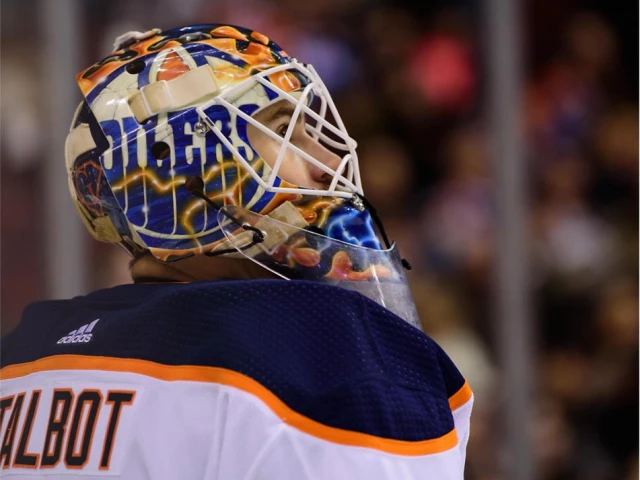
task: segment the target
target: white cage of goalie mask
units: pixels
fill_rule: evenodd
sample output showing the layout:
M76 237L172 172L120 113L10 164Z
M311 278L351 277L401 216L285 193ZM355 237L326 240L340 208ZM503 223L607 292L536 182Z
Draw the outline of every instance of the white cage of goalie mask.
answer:
M290 188L274 186L286 152L289 149L308 162L331 176L332 180L326 189L304 189L305 195L351 198L355 193L363 194L356 150L358 144L348 134L342 120L326 87L312 65L303 65L295 61L272 68L253 75L249 78L196 108L198 115L218 137L258 184L268 192L300 194L300 188ZM206 114L205 110L215 105L222 105L234 114L242 118L268 136L281 144L277 157L267 182L260 176L246 159ZM280 136L234 105L232 101L240 99L243 94L255 86L256 82L273 91L279 95L269 105L281 100L288 100L295 108L284 138ZM336 169L334 170L291 143L290 139L300 114L305 114L316 122L315 125L306 124L305 129L315 141L323 142L334 150L344 152ZM281 89L269 81L266 77L287 70L297 70L310 81L301 92L296 92L295 96ZM319 99L320 104L317 112L308 106L311 93ZM325 118L329 110L336 122L335 126ZM331 133L335 138L330 137L325 130Z

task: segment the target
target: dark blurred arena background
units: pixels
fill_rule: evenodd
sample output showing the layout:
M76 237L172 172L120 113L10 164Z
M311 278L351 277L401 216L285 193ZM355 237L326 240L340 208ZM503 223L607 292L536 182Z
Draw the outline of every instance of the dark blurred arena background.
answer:
M414 2L371 0L107 0L65 1L2 0L1 137L1 334L11 332L27 303L70 291L71 296L129 281L126 256L116 247L96 243L75 225L51 225L50 170L65 171L62 144L51 141L50 131L66 131L75 104L50 112L60 99L52 74L75 90L74 104L81 100L74 73L110 53L114 37L127 31L201 23L232 23L265 32L296 57L315 66L332 93L351 135L358 140L365 192L376 205L391 235L415 267L409 276L425 329L454 359L477 395L467 459L468 480L510 480L507 441L501 431L502 413L509 400L503 391L503 369L497 352L498 326L493 313L496 209L487 113L487 38L482 1L465 0ZM532 385L530 439L536 478L547 480L629 480L638 478L638 4L579 0L528 0L522 7L523 70L522 115L526 153L528 280L531 292ZM86 280L65 290L65 267L52 267L50 237L69 234L69 248ZM72 31L77 45L68 58L52 58L51 35L58 28ZM72 6L75 15L59 25L50 4Z

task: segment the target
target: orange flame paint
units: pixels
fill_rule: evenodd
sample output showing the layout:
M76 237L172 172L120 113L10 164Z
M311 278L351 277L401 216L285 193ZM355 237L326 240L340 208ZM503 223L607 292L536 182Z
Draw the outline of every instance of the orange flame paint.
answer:
M299 264L305 267L313 267L317 266L320 262L321 258L320 254L315 250L311 248L293 248L289 253L292 259Z
M170 52L165 58L161 66L158 68L157 81L167 80L171 80L189 71L190 69L188 65L184 61L176 52Z
M390 276L391 272L388 268L380 265L367 267L367 269L361 272L355 271L351 261L347 253L343 251L339 251L332 259L332 268L326 276L328 278L340 280L359 281L367 280L373 277L374 270L377 277L386 277Z

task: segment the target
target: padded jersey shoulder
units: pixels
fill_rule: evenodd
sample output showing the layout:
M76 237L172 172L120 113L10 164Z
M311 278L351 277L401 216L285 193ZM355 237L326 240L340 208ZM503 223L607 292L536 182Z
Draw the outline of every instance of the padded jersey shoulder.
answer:
M246 375L266 387L296 412L329 426L400 440L418 441L441 437L454 429L448 401L464 384L464 379L441 349L427 336L374 302L356 293L336 287L301 281L257 280L202 282L183 284L158 284L124 285L68 300L36 302L26 309L20 326L2 341L2 366L30 362L46 357L66 354L141 359L165 365L188 365L223 368ZM58 343L60 339L96 320L88 342Z

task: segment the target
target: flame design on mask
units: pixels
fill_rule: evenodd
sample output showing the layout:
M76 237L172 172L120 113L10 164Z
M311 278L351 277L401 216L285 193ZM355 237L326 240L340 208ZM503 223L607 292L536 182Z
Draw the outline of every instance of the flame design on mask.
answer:
M353 269L353 265L347 253L343 251L339 251L333 256L331 270L324 277L338 280L361 281L376 277L389 277L393 274L390 269L381 265L374 265L370 266L363 271L359 272Z
M163 81L161 80L169 81L189 71L190 69L188 65L184 61L176 52L170 52L165 58L161 66L159 67L156 81Z
M167 48L176 47L190 43L197 43L206 44L225 52L246 64L241 67L252 73L278 65L282 58L287 58L288 54L266 36L260 33L247 29L241 29L227 25L212 25L201 27L195 27L187 32L182 29L169 30L150 37L123 48L106 57L78 74L77 79L79 85L85 96L104 81L107 77L120 68L134 60ZM295 85L296 78L287 72L283 72L271 81L278 85L282 83ZM281 57L279 60L274 55Z
M310 248L303 247L305 248L292 248L289 253L289 255L293 261L302 266L307 267L315 267L320 263L321 259L321 254L317 250Z

